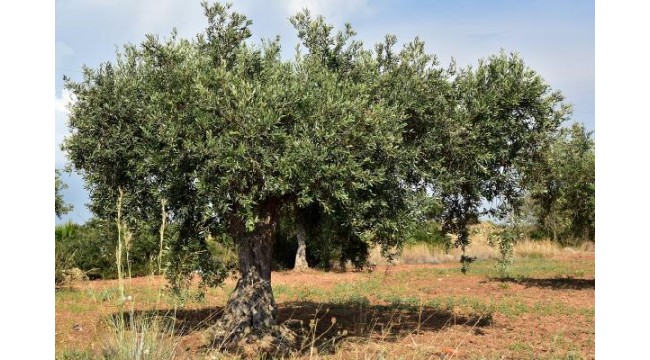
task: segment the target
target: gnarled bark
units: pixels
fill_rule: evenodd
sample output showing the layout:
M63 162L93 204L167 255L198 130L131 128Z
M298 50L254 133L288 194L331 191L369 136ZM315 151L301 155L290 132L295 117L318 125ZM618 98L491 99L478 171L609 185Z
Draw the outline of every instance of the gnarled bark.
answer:
M276 315L277 309L271 286L271 276L272 254L274 235L280 204L278 200L264 202L260 208L261 220L252 232L246 232L239 221L235 224L230 224L237 227L239 264L240 278L226 305L222 318L218 322L215 329L214 344L218 349L238 347L257 341L257 346L266 351L275 351L288 348L292 339L292 335L276 323Z

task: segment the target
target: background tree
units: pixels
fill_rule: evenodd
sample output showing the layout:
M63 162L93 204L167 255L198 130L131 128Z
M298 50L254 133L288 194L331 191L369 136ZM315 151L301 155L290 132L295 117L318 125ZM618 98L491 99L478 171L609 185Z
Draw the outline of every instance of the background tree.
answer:
M538 228L547 236L556 241L563 241L571 239L590 240L595 240L595 144L591 133L587 132L582 124L576 123L570 127L561 129L541 160L535 163L534 172L530 179L530 193L532 214L536 219Z
M71 204L67 204L63 199L62 190L67 188L69 186L62 181L61 177L60 170L56 169L55 172L55 215L60 218L64 215L68 213L73 210L73 206Z
M432 132L431 150L436 158L442 159L441 171L435 171L434 192L442 199L443 207L442 217L443 231L457 235L455 244L465 250L469 242L469 222L483 214L502 219L520 210L526 176L542 156L555 131L570 115L570 107L562 103L564 99L560 91L553 91L550 86L515 54L502 53L480 61L476 68L469 67L454 73L451 96L452 114L441 124L440 131ZM473 258L463 255L461 259L464 271ZM512 237L502 237L500 241L509 241ZM484 209L486 203L491 205Z
M114 63L108 62L95 69L85 68L82 82L66 81L66 87L77 97L70 114L71 133L64 145L74 166L82 172L89 188L95 214L115 220L118 194L125 193L121 217L131 227L159 221L161 200L166 200L169 222L179 233L170 244L168 277L173 284L183 284L195 268L202 270L204 285L219 284L227 274L227 265L209 255L208 237L233 239L238 253L239 280L215 329L215 346L234 346L242 339L271 338L267 345L283 345L291 337L275 323L276 307L271 287L272 250L281 215L293 209L314 209L323 225L315 231L334 233L343 258L359 264L366 260L369 244L380 244L384 256L400 250L406 229L424 213L416 206L424 193L440 197L447 231L459 233L459 245L466 246L466 220L477 212L480 198L502 197L513 204L520 178L516 166L531 161L547 133L564 118L560 95L554 92L517 57L496 56L474 70L443 69L418 38L396 53L396 37L389 36L373 50L365 49L350 26L335 35L321 17L312 19L307 11L292 18L303 47L292 61L281 60L278 39L256 46L248 43L250 21L227 6L203 3L209 26L192 41L177 38L175 31L165 42L150 34L140 46L126 45Z

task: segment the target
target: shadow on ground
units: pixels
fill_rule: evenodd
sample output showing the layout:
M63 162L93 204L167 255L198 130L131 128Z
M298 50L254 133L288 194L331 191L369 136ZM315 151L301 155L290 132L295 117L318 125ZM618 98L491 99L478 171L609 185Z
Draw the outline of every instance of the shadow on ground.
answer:
M359 300L340 303L291 302L279 305L278 321L285 325L298 334L302 334L302 349L311 347L311 339L316 338L314 345L322 352L333 352L335 343L344 338L350 341L378 340L383 341L397 341L407 335L423 332L433 332L440 331L449 326L458 325L472 327L485 327L492 324L492 313L481 313L459 314L441 309L426 306L396 305L370 305L367 299L363 298ZM315 333L311 327L312 320L315 327Z
M366 297L354 301L331 303L320 303L304 301L281 303L278 307L277 321L293 331L298 337L294 350L300 352L308 350L313 344L322 352L333 352L342 339L349 341L375 339L383 341L396 341L410 334L422 332L440 331L446 327L457 325L477 328L492 325L492 317L491 313L479 314L459 314L433 307L404 305L370 305ZM159 310L155 311L134 311L134 317L158 317L169 320L174 327L174 335L183 336L209 329L221 316L224 307L207 307L198 309ZM130 318L131 312L121 313L125 320ZM119 318L120 313L116 313L112 318Z
M136 319L154 319L163 320L164 324L172 328L174 336L184 336L197 331L205 330L215 323L221 316L224 307L205 307L200 309L175 309L152 310L136 310L132 313L127 311L110 315L113 321L119 321L120 315L128 328L132 323L131 313L136 320L135 323L143 323Z
M559 278L544 278L540 279L536 278L520 278L503 277L499 278L493 278L490 280L505 283L514 283L522 285L528 288L531 287L548 288L556 290L567 289L578 290L591 289L595 289L595 279Z

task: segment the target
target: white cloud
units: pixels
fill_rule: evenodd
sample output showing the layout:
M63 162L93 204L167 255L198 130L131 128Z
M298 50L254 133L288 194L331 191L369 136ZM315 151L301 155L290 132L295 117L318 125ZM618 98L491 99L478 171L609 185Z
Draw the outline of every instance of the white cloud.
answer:
M55 98L55 111L66 115L69 114L69 106L73 104L75 101L74 95L69 90L64 88L62 91L61 96Z

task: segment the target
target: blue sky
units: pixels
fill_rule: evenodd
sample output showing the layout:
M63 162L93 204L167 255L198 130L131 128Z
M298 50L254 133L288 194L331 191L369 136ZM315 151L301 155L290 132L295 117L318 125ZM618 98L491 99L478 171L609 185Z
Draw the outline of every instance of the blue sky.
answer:
M449 63L452 57L462 66L475 64L479 58L485 58L500 51L518 52L527 64L543 76L554 89L561 90L574 108L573 120L583 122L589 130L595 130L595 1L518 0L394 1L344 0L317 1L303 0L264 1L234 1L234 8L253 21L253 41L280 35L285 56L291 56L297 39L287 18L304 7L324 16L340 28L347 22L351 23L364 43L369 47L382 40L386 33L396 34L400 42L407 42L418 36L425 41L428 51L436 54L443 65ZM65 154L60 151L60 144L67 132L67 113L65 105L69 102L69 95L63 89L63 75L80 80L82 64L95 68L102 62L114 60L116 48L126 43L140 43L147 32L166 37L175 26L182 37L192 37L203 30L205 22L199 1L175 0L56 0L55 7L55 165L59 169L66 165ZM75 174L63 178L69 186L63 193L65 201L74 204L75 210L58 221L86 222L91 216L84 204L88 201L81 177Z

